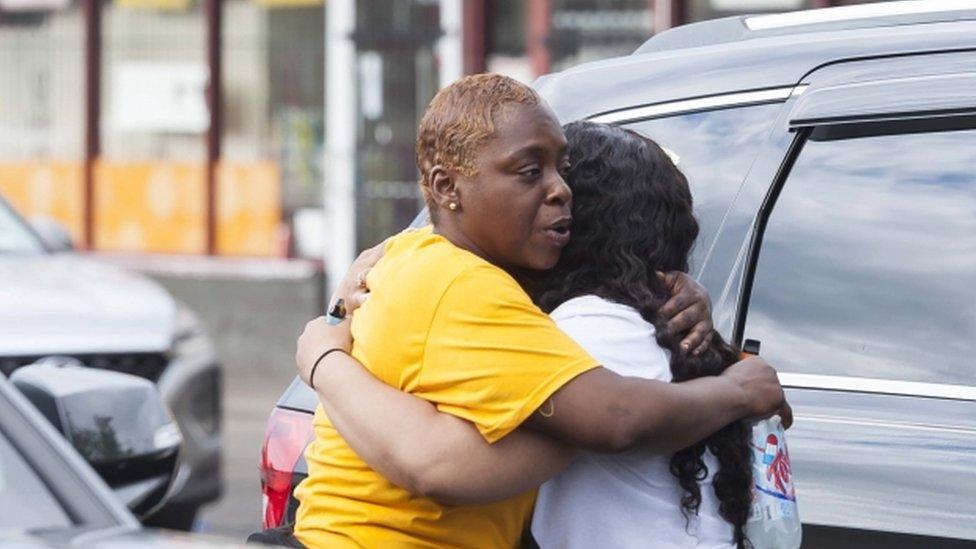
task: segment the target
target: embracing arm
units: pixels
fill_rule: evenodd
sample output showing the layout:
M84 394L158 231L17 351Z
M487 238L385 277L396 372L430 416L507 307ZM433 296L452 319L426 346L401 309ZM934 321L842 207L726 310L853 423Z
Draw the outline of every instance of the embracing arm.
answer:
M734 421L750 417L764 417L779 412L788 424L790 415L774 370L760 358L752 358L732 366L721 376L704 377L680 383L674 383L620 376L604 368L598 368L582 374L558 390L547 405L547 414L534 413L525 425L576 446L600 452L620 452L639 444L654 453L669 454L702 440Z
M779 412L787 427L793 418L774 370L760 358L751 358L731 366L721 376L705 377L679 383L668 383L648 379L622 376L602 367L583 373L560 388L544 406L546 414L534 413L525 425L577 446L594 451L611 452L626 450L637 445L656 454L671 454L706 438L736 420L763 417ZM674 333L689 332L681 346L686 352L697 354L707 348L713 335L707 292L687 274L675 272L659 275L670 291L672 298L658 311L668 320L668 329ZM597 315L591 310L575 317L566 310L557 315L560 328L586 347L598 352L625 345L624 334L636 333L628 326L628 316L610 310ZM613 353L599 359L613 362ZM638 331L634 337L641 339L647 337ZM608 340L605 332L618 333Z
M558 472L571 458L572 452L550 438L521 428L490 446L470 423L451 415L440 413L428 402L399 391L379 381L348 355L333 353L326 358L315 373L315 387L327 413L342 436L369 465L396 484L412 492L453 503L477 504L501 499L533 488ZM601 368L579 376L555 395L556 412L551 418L530 420L538 428L557 437L590 448L616 450L644 440L663 452L677 450L700 440L730 422L746 415L743 402L751 393L730 380L699 380L679 386L643 380L627 380ZM308 325L300 340L296 359L302 379L308 383L312 364L322 351L334 346L349 350L348 321L332 328L319 318ZM346 303L359 304L368 290L356 284L344 282ZM711 326L707 311L707 294L701 291L706 303L695 315L685 315L685 320L694 324L695 317L707 324L696 332L709 334ZM354 265L349 274L363 273L378 259L379 251L369 264ZM678 304L674 309L679 312L690 307Z
M368 372L358 361L344 353L332 353L316 368L314 386L321 402L332 423L350 446L368 465L392 482L414 494L455 505L477 505L505 499L535 488L559 472L573 458L574 450L545 435L525 429L517 430L494 444L489 444L471 423L449 414L439 412L431 403L387 385ZM321 318L309 323L299 343L300 351L303 339L318 349L347 348L348 321L336 327L327 325ZM299 352L299 372L305 380L312 363Z

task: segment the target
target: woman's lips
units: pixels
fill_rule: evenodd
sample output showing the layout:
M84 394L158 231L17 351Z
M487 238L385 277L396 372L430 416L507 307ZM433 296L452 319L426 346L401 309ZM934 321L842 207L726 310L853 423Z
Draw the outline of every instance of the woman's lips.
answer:
M571 234L569 229L564 229L560 230L554 229L545 229L544 232L549 240L556 246L561 248L566 246L569 243Z

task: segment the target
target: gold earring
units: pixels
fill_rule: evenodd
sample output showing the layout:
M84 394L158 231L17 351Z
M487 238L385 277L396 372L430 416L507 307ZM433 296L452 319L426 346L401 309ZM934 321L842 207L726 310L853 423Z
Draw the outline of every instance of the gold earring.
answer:
M448 208L452 211L456 211L458 207L457 203L453 202L451 202L450 204L449 202Z

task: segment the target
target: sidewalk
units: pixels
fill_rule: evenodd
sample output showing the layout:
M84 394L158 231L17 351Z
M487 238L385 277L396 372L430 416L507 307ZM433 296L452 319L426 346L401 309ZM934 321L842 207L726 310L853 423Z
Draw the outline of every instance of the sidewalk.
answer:
M322 262L303 259L229 257L198 255L193 255L96 252L78 252L93 259L127 269L151 275L206 279L215 278L261 280L298 280L310 278L322 272Z

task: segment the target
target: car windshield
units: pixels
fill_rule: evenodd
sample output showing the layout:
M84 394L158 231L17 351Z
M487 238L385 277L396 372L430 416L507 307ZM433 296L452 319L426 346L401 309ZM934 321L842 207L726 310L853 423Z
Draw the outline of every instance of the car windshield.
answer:
M31 253L42 253L44 250L43 246L36 236L29 230L23 221L1 197L0 200L0 254L9 253Z

